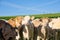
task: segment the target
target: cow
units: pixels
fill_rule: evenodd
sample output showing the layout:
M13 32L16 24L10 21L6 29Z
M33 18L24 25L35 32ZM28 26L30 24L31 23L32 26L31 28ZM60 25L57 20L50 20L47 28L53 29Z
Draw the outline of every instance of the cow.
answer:
M23 17L17 16L16 18L12 18L8 20L8 23L14 27L16 32L17 32L16 40L19 40L20 38L20 32L21 24Z
M55 39L53 40L59 40L57 36L58 35L57 31L58 33L60 29L60 18L52 18L51 22L49 23L49 27L52 28L54 37Z
M22 21L23 33L22 31L23 35L23 40L27 40L25 39L29 40L33 40L33 30L34 32L33 26L31 21L32 21L30 17L31 16L25 16Z
M34 26L33 25L34 29L34 35L33 40L39 40L40 39L40 35L41 31L40 33L41 27L41 23L40 19L34 19L32 22Z
M2 39L0 38L2 40L17 40L15 39L16 33L16 32L14 28L6 21L2 20L0 20L0 30L1 34L0 34L3 38Z
M21 25L23 17L17 16L19 17L17 17L14 19L15 23L15 27L17 28L16 31L18 35L16 37L17 40L19 40L21 36L20 37L20 32L22 31L20 31L22 24Z
M49 26L48 25L49 21L50 23L50 19L48 18L40 18L41 24L42 28L41 26L40 32L42 33L39 34L43 34L41 36L42 40L48 40L48 37L47 37L49 34L49 30L51 30Z

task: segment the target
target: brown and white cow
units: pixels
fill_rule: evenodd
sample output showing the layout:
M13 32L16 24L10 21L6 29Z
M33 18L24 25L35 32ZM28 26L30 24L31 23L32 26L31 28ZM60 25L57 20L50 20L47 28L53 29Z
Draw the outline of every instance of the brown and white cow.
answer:
M17 16L19 17L17 17L14 19L15 23L15 27L17 28L16 31L18 35L16 37L17 40L19 40L21 36L20 35L20 31L22 24L21 25L23 17Z
M48 25L48 24L50 21L50 19L48 18L42 18L39 20L43 23L40 24L42 25L41 30L40 30L43 36L41 36L42 38L42 40L48 40L47 36L49 32L49 28L50 29Z
M9 19L8 22L8 23L14 27L15 29L16 27L15 31L17 32L16 40L19 40L20 38L20 34L19 34L21 26L21 24L23 17L17 16L19 17Z
M41 19L34 19L32 22L34 26L33 25L34 29L34 38L32 39L37 40L41 39L40 38L40 35L41 31L40 33L41 27L41 23L43 23L39 20Z
M34 31L33 27L30 16L25 16L23 20L22 21L22 26L24 27L23 30L23 39L26 40L26 39L29 40L29 39L32 40L33 40L33 29Z

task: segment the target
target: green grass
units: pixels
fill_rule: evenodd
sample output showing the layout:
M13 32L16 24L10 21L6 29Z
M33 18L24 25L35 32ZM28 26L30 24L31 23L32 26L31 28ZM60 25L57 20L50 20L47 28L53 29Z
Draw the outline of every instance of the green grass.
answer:
M0 19L6 19L7 20L11 18L15 18L17 16L6 16L2 17L1 15Z
M35 16L37 18L41 18L46 17L53 18L60 17L60 13L57 13L53 14L44 14L32 15Z
M41 14L29 15L31 16L35 16L35 18L41 18L46 17L53 18L60 17L60 13L54 13L52 14ZM0 16L0 19L6 19L7 20L11 18L15 18L17 16ZM22 16L23 16L23 15L22 14Z

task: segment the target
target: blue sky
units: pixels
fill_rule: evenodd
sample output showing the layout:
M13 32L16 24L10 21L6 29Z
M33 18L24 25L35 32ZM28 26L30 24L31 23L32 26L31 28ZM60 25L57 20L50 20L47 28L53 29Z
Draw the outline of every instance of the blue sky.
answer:
M60 0L0 0L0 16L8 16L21 15L26 15L37 14L41 14L44 13L42 14L49 13L55 13L60 12Z

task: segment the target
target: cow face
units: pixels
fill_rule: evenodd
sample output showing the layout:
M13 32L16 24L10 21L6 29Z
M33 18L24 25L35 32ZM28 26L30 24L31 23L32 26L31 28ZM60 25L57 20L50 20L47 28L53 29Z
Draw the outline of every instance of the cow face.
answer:
M15 26L18 27L16 28L21 27L21 25L23 17L18 17L20 16L16 17L14 20L15 22Z
M58 18L53 18L51 22L49 23L49 27L51 27L53 29L60 29L60 19Z
M16 28L15 27L17 28L21 26L21 24L23 17L21 17L17 16L19 17L9 19L8 22L11 26L12 24L12 27Z
M24 25L28 24L28 23L30 20L30 16L25 16L22 21L22 26L24 23Z
M40 26L42 22L41 23L40 19L36 19L32 21L32 22L35 27L39 27Z
M39 19L42 21L42 26L47 26L47 25L50 21L50 19L48 18L43 18Z

